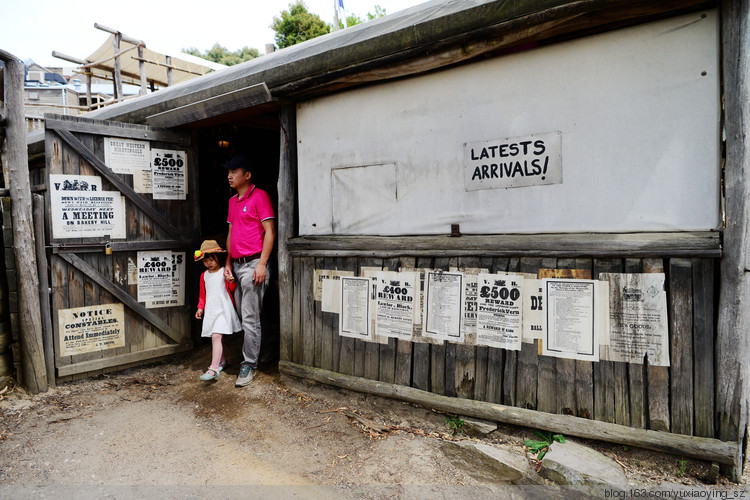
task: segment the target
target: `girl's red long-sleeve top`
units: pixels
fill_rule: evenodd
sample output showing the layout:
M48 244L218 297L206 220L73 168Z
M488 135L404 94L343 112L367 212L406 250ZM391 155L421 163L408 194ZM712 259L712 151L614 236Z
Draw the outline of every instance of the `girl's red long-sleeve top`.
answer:
M201 274L200 278L199 301L197 308L203 310L205 309L206 298L206 294L204 276L208 271L208 269ZM236 281L229 281L225 280L226 289L231 299L234 306L236 306L233 294L236 288Z

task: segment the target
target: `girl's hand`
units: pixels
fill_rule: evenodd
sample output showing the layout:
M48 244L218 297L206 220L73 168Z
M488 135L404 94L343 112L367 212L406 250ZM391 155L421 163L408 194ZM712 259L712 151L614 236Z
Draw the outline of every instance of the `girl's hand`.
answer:
M195 314L196 319L202 319L202 317L204 310L202 309L197 309L196 316Z

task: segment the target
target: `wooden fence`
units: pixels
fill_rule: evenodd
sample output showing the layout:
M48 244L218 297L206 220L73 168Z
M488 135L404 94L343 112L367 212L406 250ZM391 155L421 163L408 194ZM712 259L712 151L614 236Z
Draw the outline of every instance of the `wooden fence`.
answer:
M584 258L463 256L459 257L297 257L292 258L293 303L291 335L282 337L282 351L292 363L357 377L410 387L438 394L596 420L638 428L711 438L716 438L715 377L714 349L716 316L717 259L707 257L677 258ZM314 269L339 269L359 273L361 268L373 266L396 270L400 268L488 268L492 273L513 272L537 273L541 269L586 269L597 280L601 272L665 272L668 299L670 367L606 361L592 362L539 356L536 344L524 344L520 351L448 343L437 345L390 339L387 346L338 336L338 315L321 311L321 302L313 300Z

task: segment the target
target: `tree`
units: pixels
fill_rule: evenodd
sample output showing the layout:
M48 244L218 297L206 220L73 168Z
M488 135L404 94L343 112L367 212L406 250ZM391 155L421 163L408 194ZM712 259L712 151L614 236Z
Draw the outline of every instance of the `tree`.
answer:
M383 17L386 15L386 10L379 5L375 5L374 7L375 13L372 13L368 12L367 15L368 20L372 20L376 18Z
M302 0L298 0L289 5L289 11L284 10L280 14L281 17L274 17L271 27L276 33L275 38L278 48L283 48L330 33L330 27L316 14L310 13Z
M187 49L183 49L184 53L200 57L207 60L228 66L235 65L255 58L260 56L259 51L254 48L250 48L246 46L233 52L224 47L217 42L212 48L202 53L196 47L191 47Z
M386 15L386 10L379 5L374 6L375 13L366 13L367 19L363 19L356 14L349 14L346 18L346 25L339 19L339 29L343 29L347 27L351 27Z

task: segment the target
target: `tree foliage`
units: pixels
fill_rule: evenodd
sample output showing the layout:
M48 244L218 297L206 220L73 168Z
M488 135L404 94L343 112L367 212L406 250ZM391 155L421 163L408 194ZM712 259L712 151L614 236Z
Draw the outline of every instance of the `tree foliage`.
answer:
M386 10L379 5L374 6L375 13L368 12L366 15L367 19L363 19L358 15L353 13L348 15L346 18L346 25L339 19L339 28L342 29L363 23L386 15Z
M285 10L280 13L280 17L274 17L271 27L276 33L275 38L278 48L284 48L308 40L312 39L330 32L330 27L316 14L310 13L302 0L297 0L289 5L289 11Z
M255 58L260 56L259 51L254 48L244 47L235 51L230 51L217 42L212 48L202 53L199 49L192 47L183 50L184 53L200 57L204 59L228 66L235 65Z

